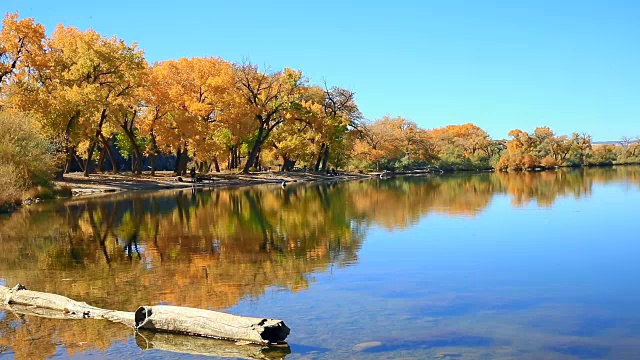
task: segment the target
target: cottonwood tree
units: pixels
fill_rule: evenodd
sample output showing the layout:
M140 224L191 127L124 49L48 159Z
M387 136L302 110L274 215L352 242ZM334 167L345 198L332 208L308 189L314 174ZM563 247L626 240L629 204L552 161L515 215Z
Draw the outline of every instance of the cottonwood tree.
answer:
M219 169L217 157L229 147L228 137L221 130L234 120L237 112L233 110L235 85L231 64L219 58L211 57L171 60L156 64L152 67L148 99L150 109L146 118L148 131L153 134L155 147L161 146L170 148L177 153L177 174L185 173L188 154L201 161L213 161Z
M321 170L326 172L328 163L330 156L330 148L345 140L344 136L349 129L361 129L362 115L355 102L355 94L353 91L335 86L330 88L325 83L323 88L317 87L308 88L311 99L307 106L314 112L312 128L318 135L316 143L319 144L317 159L314 168L315 171Z
M354 148L354 156L365 159L369 162L375 164L376 169L380 170L380 165L383 160L390 161L398 160L412 153L414 157L420 153L415 150L415 145L427 139L423 133L418 133L416 124L399 116L394 118L387 115L381 119L363 126L361 130L361 137L355 141Z
M259 72L257 66L249 63L245 63L234 66L235 82L235 87L249 107L256 126L243 172L247 174L256 163L256 159L263 145L274 129L292 116L290 111L299 109L303 95L302 86L307 80L303 77L301 72L293 69L285 69L279 72L267 73Z
M134 106L139 103L139 89L143 84L144 71L147 65L142 51L138 49L135 43L130 45L115 37L109 38L103 37L94 30L81 31L73 27L59 25L54 31L48 43L47 69L40 76L41 90L49 106L56 110L48 120L49 126L68 138L68 149L78 146L84 146L84 175L89 176L95 146L100 143L105 147L110 147L105 131L107 127L115 128L114 122L120 119L113 120L119 109ZM74 142L69 139L74 130L76 135Z
M43 25L35 22L33 18L18 19L18 13L7 13L2 22L2 28L0 31L0 96L6 96L6 87L11 81L15 81L26 76L35 68L42 66L42 58L45 48L45 30Z

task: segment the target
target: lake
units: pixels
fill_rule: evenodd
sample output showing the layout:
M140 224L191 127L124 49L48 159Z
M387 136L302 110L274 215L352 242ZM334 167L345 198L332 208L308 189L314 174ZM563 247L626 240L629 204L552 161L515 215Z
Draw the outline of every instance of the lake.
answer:
M291 328L288 349L262 349L213 340L156 334L134 334L132 328L99 320L57 320L23 315L0 308L0 358L32 359L49 358L197 358L185 351L233 355L236 348L245 348L234 356L250 358L323 359L636 359L640 350L640 241L638 207L640 203L640 167L631 166L528 173L483 173L362 180L349 182L226 189L126 193L90 198L77 198L36 204L0 218L0 285L24 284L29 289L60 294L101 307L133 311L140 305L169 304L219 310L240 315L280 318Z

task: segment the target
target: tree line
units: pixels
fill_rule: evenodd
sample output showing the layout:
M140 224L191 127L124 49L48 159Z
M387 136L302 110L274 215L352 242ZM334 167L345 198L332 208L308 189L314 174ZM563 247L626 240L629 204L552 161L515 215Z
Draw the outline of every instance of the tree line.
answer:
M408 169L433 165L446 169L471 169L490 168L514 170L636 161L640 155L639 139L624 138L620 146L593 146L588 134L557 135L547 127L538 127L532 134L519 130L510 131L508 140L495 140L475 124L451 125L436 129L421 129L416 123L401 117L386 116L375 121L365 120L358 108L353 90L325 84L311 84L301 71L287 68L280 71L262 70L250 62L234 63L215 57L197 57L162 61L149 65L141 49L116 37L106 37L91 29L83 31L71 26L58 25L48 37L44 27L31 18L21 19L14 13L5 16L0 34L0 109L8 113L25 113L38 124L38 128L51 145L60 175L76 164L88 175L109 165L112 171L117 172L114 149L132 160L132 171L137 174L143 173L143 159L150 159L151 175L155 173L157 155L172 154L176 157L176 174L184 174L190 164L203 172L225 169L248 172L277 166L283 172L303 166L313 171L327 171L330 167L352 169Z

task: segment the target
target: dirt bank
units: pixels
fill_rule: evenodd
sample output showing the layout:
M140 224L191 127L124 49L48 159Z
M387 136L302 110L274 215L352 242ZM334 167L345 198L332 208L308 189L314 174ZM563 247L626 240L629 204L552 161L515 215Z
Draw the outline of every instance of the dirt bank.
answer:
M140 176L133 176L129 173L115 175L111 174L93 174L87 178L81 173L75 173L65 174L63 180L56 181L57 186L70 188L74 196L137 190L152 190L189 188L194 185L188 175L180 180L170 172L156 172L156 176L151 176L147 173ZM335 176L330 176L325 174L298 172L264 172L248 174L214 173L207 176L214 181L205 180L195 184L200 187L237 187L271 183L280 184L284 181L288 183L295 182L303 182L338 181L360 179L369 177L372 175L349 173L341 173Z

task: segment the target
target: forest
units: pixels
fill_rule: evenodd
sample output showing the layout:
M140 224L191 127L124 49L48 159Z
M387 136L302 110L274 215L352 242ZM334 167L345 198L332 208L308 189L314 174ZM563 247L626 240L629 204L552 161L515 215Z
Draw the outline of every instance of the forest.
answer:
M141 48L116 37L107 37L91 29L83 31L71 26L58 25L48 37L43 25L30 18L19 18L18 13L7 13L4 18L0 36L0 185L4 188L0 203L23 197L26 190L38 186L46 186L52 178L74 170L83 171L86 177L95 172L124 170L121 158L127 159L127 168L133 175L156 174L158 157L171 157L175 175L183 174L192 166L200 172L227 171L244 173L269 170L289 171L301 169L326 172L331 168L352 171L409 170L435 166L444 170L524 170L553 168L557 166L583 166L634 163L640 161L640 138L624 137L619 143L607 145L593 144L587 133L558 134L543 125L530 132L513 129L506 139L493 139L486 131L471 123L426 129L400 116L388 116L374 120L365 119L357 106L353 90L325 83L314 84L299 70L287 68L275 71L260 68L251 62L233 63L217 57L180 58L148 64Z

